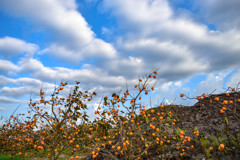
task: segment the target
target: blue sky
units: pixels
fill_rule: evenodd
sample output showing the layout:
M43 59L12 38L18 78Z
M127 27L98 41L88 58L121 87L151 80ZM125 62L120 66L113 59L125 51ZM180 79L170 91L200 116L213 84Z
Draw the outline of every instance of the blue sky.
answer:
M19 112L25 112L30 96L38 98L40 88L42 87L50 94L55 85L63 81L67 81L71 84L68 89L77 81L81 81L82 90L96 90L99 95L91 105L96 107L101 97L118 91L126 85L133 86L137 81L138 76L144 76L159 68L158 74L156 92L151 95L153 103L157 103L165 97L165 102L172 102L176 98L176 103L189 105L195 102L184 101L179 98L179 92L195 96L211 92L216 89L215 93L223 91L228 87L236 87L240 79L240 17L238 13L240 6L240 0L198 0L194 1L186 0L56 0L21 0L17 1L11 0L0 0L0 115L9 116L20 103L21 105Z

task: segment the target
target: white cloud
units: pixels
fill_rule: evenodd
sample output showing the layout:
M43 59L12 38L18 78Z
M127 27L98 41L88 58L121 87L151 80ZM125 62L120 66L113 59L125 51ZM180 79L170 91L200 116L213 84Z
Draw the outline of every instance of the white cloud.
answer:
M240 18L239 14L240 6L240 1L238 0L220 0L222 1L214 0L199 0L195 2L198 7L199 11L199 15L204 18L211 24L215 24L218 29L223 30L240 29Z
M95 35L82 15L76 10L77 6L74 0L67 1L47 0L31 1L33 0L19 0L16 6L14 0L2 0L0 4L5 11L16 16L21 16L25 17L39 26L51 31L55 40L48 48L40 52L46 52L64 60L78 62L83 59L95 56L104 57L113 57L116 53L115 49L110 44L103 41L99 39L95 38Z
M46 92L47 94L51 94L53 91L55 87L55 84L42 81L38 80L40 79L26 78L28 77L23 78L19 78L15 79L11 78L8 78L4 76L0 76L1 80L0 81L0 86L2 86L4 87L0 88L0 95L3 95L7 97L12 97L16 98L16 100L20 98L25 96L28 97L32 96L37 97L35 96L39 97L39 92L42 87ZM57 83L56 85L58 85ZM59 83L60 85L60 82Z
M24 73L25 72L32 72L40 70L45 67L43 65L40 61L36 60L38 59L28 58L24 58L22 59L18 62L19 70L20 71Z
M153 0L130 0L132 1L125 0L117 1L107 0L103 0L103 5L105 10L110 10L112 14L113 14L118 17L120 17L120 21L124 22L122 26L120 27L123 27L127 25L127 27L131 27L132 25L133 29L137 26L136 30L144 25L151 25L155 23L157 21L163 22L167 19L172 16L172 11L169 7L167 1L163 0L157 0L159 1Z
M196 93L206 92L210 92L214 89L222 89L223 80L226 75L222 74L215 75L215 73L223 70L239 68L240 52L240 32L238 26L239 22L238 18L229 18L237 12L231 13L229 7L225 7L229 21L234 27L219 22L227 18L219 19L213 15L226 1L219 2L211 0L205 4L211 3L210 8L204 6L211 21L225 27L225 29L214 31L208 29L207 25L195 21L190 17L179 15L177 17L173 10L169 5L167 0L103 0L103 5L105 12L110 13L116 20L119 25L119 35L113 35L118 36L116 41L111 44L97 38L85 19L77 10L77 3L73 0L66 1L62 0L41 0L37 1L25 0L19 0L18 5L12 0L2 0L0 3L0 8L10 14L26 18L41 28L48 30L52 33L53 39L49 45L38 53L49 53L57 58L72 62L77 62L85 60L96 59L93 64L84 64L80 69L71 69L58 66L50 67L43 64L40 59L36 59L32 57L25 57L21 59L15 64L13 62L5 60L0 60L0 72L5 74L20 73L29 74L32 78L26 78L11 79L0 75L0 87L9 84L13 84L13 87L3 87L0 91L1 95L17 97L19 95L27 95L22 92L23 86L27 91L31 91L37 94L40 87L44 84L47 89L54 87L53 83L61 81L80 81L83 89L95 88L99 94L107 94L125 87L126 81L130 86L136 82L137 76L142 76L157 69L159 74L158 79L161 83L158 87L160 91L158 95L161 96L168 95L167 101L172 101L181 88L185 92L191 91L182 80L200 73L209 73L214 72L208 76L206 80L202 81L197 88ZM0 51L4 52L4 59L8 53L12 56L22 53L26 53L31 55L39 49L36 45L15 38L5 37L0 40ZM236 74L229 79L229 84L234 84L240 77ZM110 29L102 28L102 34L108 36L112 34Z
M9 83L12 83L14 80L10 78L4 76L0 76L0 86L4 86Z
M3 107L0 107L0 111L3 111L7 109Z
M108 58L112 58L116 55L116 51L112 45L103 41L99 39L94 39L93 41L84 47L78 50L66 48L66 46L61 46L57 44L53 44L46 49L42 51L42 53L46 52L51 54L61 59L74 62L78 62L81 60L87 59L90 58L102 58L106 57Z
M23 96L26 92L29 92L29 90L25 87L12 88L8 87L2 87L4 88L0 89L0 94L3 95L7 96L7 97L11 96L9 97L19 97Z
M240 83L240 70L238 70L227 80L226 87L226 88L230 87L235 88L236 87L240 87L239 85Z
M239 63L240 57L240 48L238 44L240 43L240 31L231 29L225 32L215 31L209 30L207 26L188 17L184 16L174 16L173 10L166 0L135 0L129 1L125 0L119 1L104 0L103 2L104 10L115 16L118 21L120 26L119 29L124 30L123 34L119 36L116 45L120 53L124 53L143 60L142 64L147 64L142 68L146 68L149 63L152 66L158 66L161 77L166 80L177 80L201 73L208 73L218 71L225 69L235 69L240 67Z
M104 27L102 27L102 31L101 34L108 38L111 38L109 37L113 36L113 29L108 28Z
M15 55L20 54L26 53L25 54L25 56L30 57L38 50L38 46L35 44L30 43L26 43L25 41L11 37L3 37L5 38L0 38L0 52L2 56L2 58L10 58Z
M0 73L5 74L5 73L8 74L14 74L14 70L15 71L19 69L18 66L17 66L10 61L6 60L4 60L0 59Z
M207 75L206 79L202 81L199 83L194 91L194 96L199 96L203 94L204 93L208 94L212 93L212 92L216 94L217 93L218 93L222 92L224 87L223 85L225 77L229 74L229 71L221 71L223 72L216 73L212 73Z
M101 69L94 68L88 69L84 69L74 70L62 68L57 67L53 69L52 68L44 67L42 69L32 73L32 76L44 81L50 81L50 82L63 80L64 81L81 81L83 84L88 86L89 88L94 87L97 85L102 85L105 87L117 87L117 86L125 84L126 80L124 77L119 76L115 76L107 75L109 74Z
M4 96L0 96L0 102L3 103L22 103L25 102L21 100L17 100L9 98Z
M15 86L24 85L28 85L32 87L39 86L41 86L42 82L40 80L31 78L20 78L14 79L3 76L0 76L0 86L11 85L17 85Z

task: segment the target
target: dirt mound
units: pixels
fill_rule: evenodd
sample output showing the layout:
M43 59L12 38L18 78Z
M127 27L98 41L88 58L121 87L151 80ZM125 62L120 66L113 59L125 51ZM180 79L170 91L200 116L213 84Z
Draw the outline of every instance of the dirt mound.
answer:
M240 105L239 101L240 97L240 92L228 93L230 94L223 93L219 94L211 95L198 101L195 105L189 107L185 106L175 106L171 107L171 109L179 120L179 123L176 123L176 126L181 128L192 134L194 136L193 132L194 128L198 130L200 134L200 137L206 137L213 136L217 138L226 137L228 144L231 137L237 137L240 131ZM227 154L215 155L214 154L212 159L240 159L240 152L238 149L234 150L234 146L231 153L231 155ZM197 150L195 150L196 154L194 155L198 155L198 158L191 157L190 159L201 159L199 154L204 154L204 150L199 145ZM219 112L224 106L226 109L224 113ZM218 101L215 100L216 96L217 98ZM238 147L240 144L238 140ZM224 103L225 100L225 105Z
M174 127L183 129L188 136L192 137L191 145L194 145L194 149L190 149L185 157L181 159L198 160L208 159L215 160L231 160L240 159L240 146L239 139L234 141L239 143L232 147L231 137L238 137L238 133L240 136L240 102L238 101L240 98L240 92L234 92L228 94L224 93L220 94L210 95L198 101L195 105L191 106L187 106L173 105L166 106L167 112L169 111L173 112L175 117L178 121ZM173 160L178 159L179 152L174 152L170 151L167 157L163 157L157 146L154 145L147 151L152 154L149 156L145 156L145 159L153 160L164 159L169 159ZM218 149L219 144L223 142L223 139L226 146L227 152L219 152ZM160 111L159 107L154 109L154 116L159 117L156 113ZM217 141L214 148L214 143L208 138L212 136L212 139ZM196 130L199 132L199 136L194 135L194 130ZM211 153L209 150L209 146L213 146L214 149ZM148 130L148 126L141 128L144 130ZM101 155L96 159L105 159ZM89 155L85 160L93 159ZM224 113L219 112L224 107ZM146 113L152 112L150 108ZM205 141L205 149L203 142L200 141ZM174 129L170 127L173 133ZM119 157L119 159L124 159L123 157ZM214 99L218 96L218 100ZM143 117L139 115L140 119Z
M238 99L240 99L240 93L235 92L237 93L231 93L227 96L225 93L221 94L212 95L203 99L202 99L195 104L195 105L191 107L179 106L172 107L172 111L176 114L176 116L180 121L181 122L176 125L182 128L188 129L192 129L195 127L197 127L199 131L206 132L204 133L214 135L216 136L225 129L231 132L231 134L235 134L239 131L240 127L240 117L238 117L238 116L240 112L239 107L240 109L240 103L238 103ZM224 107L227 109L224 113L220 113L221 108ZM225 117L227 118L229 126L229 128L226 128L226 122ZM219 101L215 101L215 97L219 97ZM224 100L225 100L229 103L225 104L224 105ZM231 100L234 103L230 103Z

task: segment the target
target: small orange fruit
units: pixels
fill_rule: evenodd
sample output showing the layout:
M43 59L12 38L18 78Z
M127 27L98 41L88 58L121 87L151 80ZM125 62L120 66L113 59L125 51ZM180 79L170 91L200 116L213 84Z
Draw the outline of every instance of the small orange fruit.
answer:
M183 135L184 133L184 131L180 131L180 134Z
M225 105L229 103L228 102L227 100L223 100L225 101L223 102Z
M205 94L201 95L205 98L208 96Z
M220 144L218 148L221 152L224 148L225 147L224 144Z

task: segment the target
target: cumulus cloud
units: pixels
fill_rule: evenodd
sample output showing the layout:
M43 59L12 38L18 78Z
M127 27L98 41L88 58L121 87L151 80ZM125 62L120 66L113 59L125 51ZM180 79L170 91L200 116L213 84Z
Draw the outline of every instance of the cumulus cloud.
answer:
M37 86L41 86L42 82L40 80L31 78L26 78L28 77L23 78L19 78L15 79L6 77L4 76L0 76L0 86L11 85L19 86L22 85L27 85L32 87Z
M113 15L117 16L122 23L120 23L121 27L128 29L132 29L138 31L138 29L142 27L143 26L149 26L157 21L159 22L163 22L167 19L172 15L172 11L169 7L167 1L163 0L154 1L146 0L137 0L139 1L134 0L130 1L126 0L118 1L104 0L103 2L103 6L105 10L110 10Z
M0 94L3 95L7 96L8 97L19 97L23 96L26 92L29 92L27 88L23 87L14 88L6 87L2 87L4 88L0 89Z
M0 76L0 87L1 87L13 82L15 80L4 76Z
M47 81L52 82L57 80L70 81L80 81L84 84L88 86L89 88L101 85L105 87L117 87L117 86L125 84L126 80L124 77L120 76L114 76L110 75L105 71L99 68L94 68L96 67L85 69L79 69L74 70L61 67L49 68L50 67L45 67L37 71L32 73L32 76L43 81Z
M7 109L3 107L0 107L0 111L3 111Z
M151 66L159 66L159 70L162 78L170 81L188 77L201 73L208 73L225 69L232 69L240 67L238 62L240 58L239 49L240 37L239 38L240 31L236 30L230 30L225 32L209 30L207 25L203 24L185 16L173 16L173 10L166 0L139 0L126 1L128 0L116 1L104 0L103 4L105 11L115 16L120 23L125 25L120 27L125 33L118 37L116 45L120 53L124 53L143 60L142 64L151 64Z
M25 58L21 59L18 63L19 69L19 71L23 73L27 72L31 72L29 73L40 70L45 67L43 65L40 61L36 60L38 59L30 58Z
M67 47L63 45L64 46L60 46L60 45L55 43L55 44L50 45L49 47L42 51L40 52L45 53L50 53L56 57L61 59L77 63L82 60L92 58L111 58L115 57L116 53L117 53L115 49L111 44L107 43L102 40L98 39L94 39L89 44L82 48L76 50L74 49L70 49Z
M39 53L48 53L55 57L71 62L76 62L93 59L96 60L93 64L85 64L79 69L66 68L57 66L51 67L43 64L40 59L29 56L20 59L16 64L6 59L6 55L13 56L22 53L27 53L31 55L38 50L38 46L18 39L7 37L0 39L0 52L3 53L5 60L0 60L0 72L8 75L15 72L29 75L33 78L24 78L12 79L4 76L0 76L0 86L4 86L8 84L13 84L13 87L4 87L0 89L0 95L15 97L22 94L22 88L37 94L37 90L44 84L47 88L54 87L53 83L61 81L80 81L84 89L94 88L99 93L107 94L125 87L126 81L130 85L136 83L135 79L139 76L143 76L157 69L159 74L158 79L161 83L158 87L159 91L158 96L169 95L167 99L170 103L173 100L180 89L184 90L188 92L189 88L185 87L182 80L198 74L205 74L212 73L203 81L198 86L196 92L199 93L206 89L213 90L209 85L216 87L213 89L220 89L226 76L223 74L216 75L215 73L223 70L233 70L240 67L240 44L239 16L231 17L237 13L237 2L233 0L227 5L225 0L220 2L213 0L206 2L206 7L204 3L196 4L203 8L199 13L206 11L204 15L206 19L220 27L215 31L209 30L207 24L204 24L191 17L182 15L176 16L176 13L166 0L103 0L100 8L115 17L119 26L117 38L111 44L97 38L95 34L82 15L77 10L77 3L73 0L66 1L62 0L40 0L36 2L29 0L20 0L17 5L11 0L2 0L0 3L0 9L12 15L24 17L37 26L49 30L53 38L51 42L46 48L41 50ZM102 28L102 34L111 37L112 31L110 28ZM235 74L229 80L228 84L233 84L240 77ZM219 9L225 5L224 12L219 13ZM226 17L217 15L225 15L226 12Z
M117 53L111 45L112 44L107 43L100 39L95 38L95 35L84 18L77 10L77 5L74 0L65 1L61 0L59 1L55 0L51 1L47 0L40 0L36 2L29 0L19 0L17 6L13 0L4 0L0 2L1 8L7 12L16 16L21 16L25 17L39 26L51 31L55 40L51 45L40 53L46 52L51 54L57 57L65 60L78 62L80 60L95 56L102 57L111 57Z
M14 74L15 71L19 69L17 65L13 64L11 61L5 60L0 59L0 73L3 74Z
M227 81L226 85L227 89L229 87L235 88L236 87L240 87L239 85L240 83L240 70L237 70Z
M218 29L223 30L230 30L235 29L239 30L240 28L240 18L239 14L240 6L240 1L238 0L220 0L222 1L214 0L209 0L199 1L199 0L195 2L198 7L198 8L200 15L201 16L207 20L209 24L215 24Z
M10 97L18 99L23 97L26 96L26 97L35 96L33 97L39 96L39 91L41 88L45 90L46 92L46 94L51 94L57 84L50 83L42 81L38 79L23 77L25 78L17 78L17 79L5 77L6 76L0 76L1 80L0 81L0 87L3 87L1 88L0 89L0 95L2 95L6 97Z
M224 78L230 73L226 71L225 72L213 73L207 75L205 79L198 84L194 91L194 96L198 96L203 94L204 93L208 94L213 93L218 93L222 91L223 91L224 85Z
M0 38L0 52L1 58L11 58L12 56L25 53L25 56L30 57L38 50L38 46L36 44L28 43L22 40L7 36L7 37Z
M23 101L21 100L17 100L9 98L4 96L0 96L0 99L1 103L23 103Z

